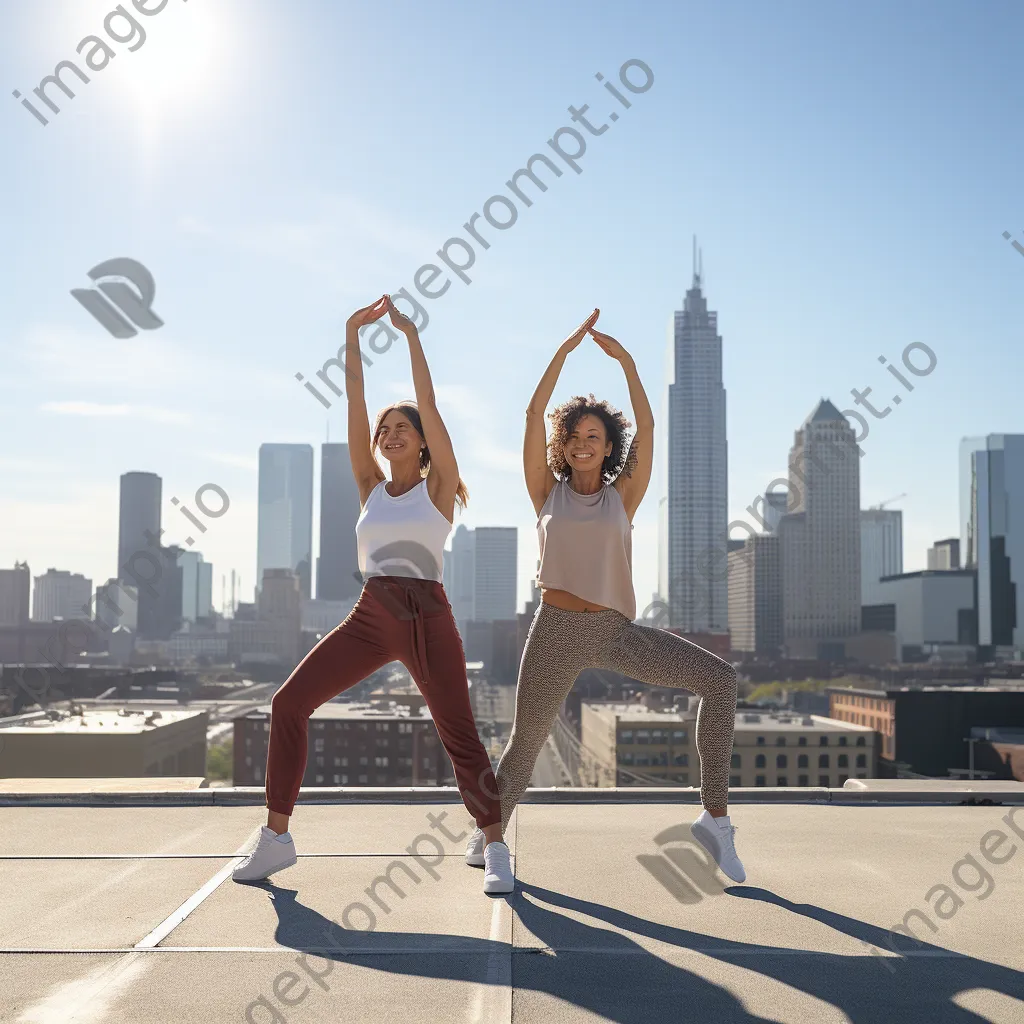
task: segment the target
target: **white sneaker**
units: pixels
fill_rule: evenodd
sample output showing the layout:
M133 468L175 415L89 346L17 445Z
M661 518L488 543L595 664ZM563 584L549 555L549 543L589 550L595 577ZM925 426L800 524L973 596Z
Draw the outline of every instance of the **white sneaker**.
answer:
M734 837L736 826L731 825L728 815L715 818L705 808L698 819L691 824L691 832L697 841L709 852L723 872L735 882L741 883L746 880L745 870L735 850Z
M483 889L485 893L508 893L514 890L515 882L510 863L510 852L508 847L504 842L496 841L487 844L484 849L484 856L485 868Z
M252 881L265 879L272 874L295 864L297 860L294 842L289 832L279 835L267 826L263 826L256 846L246 859L233 870L232 877L235 881Z
M485 838L481 829L477 828L473 833L467 845L465 856L465 861L468 865L475 866L485 866L484 848Z

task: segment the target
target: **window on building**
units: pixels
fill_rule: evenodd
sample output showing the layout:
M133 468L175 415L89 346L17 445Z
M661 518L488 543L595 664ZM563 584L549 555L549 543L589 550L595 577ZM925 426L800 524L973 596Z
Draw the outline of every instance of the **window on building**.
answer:
M766 741L764 736L758 736L756 739L756 743L759 747L765 745Z
M368 776L365 774L360 774L358 777L359 784L364 785L368 783Z
M844 774L840 774L838 777L838 784L841 788L848 779L848 775Z
M800 754L798 758L798 768L805 768L809 767L809 760L808 755L804 754Z
M866 746L866 738L863 736L858 736L856 740L856 746Z
M315 760L316 766L317 767L321 768L325 767L325 758L322 756L317 756Z
M648 744L650 741L650 734L648 730L637 730L635 736L635 742L639 744Z
M855 778L862 779L866 779L866 774L864 773L858 773Z
M805 774L798 775L798 786L809 786L809 776Z
M672 735L672 741L675 743L684 743L688 742L687 732L684 730L673 730Z
M324 783L324 774L316 774L315 779L317 785Z
M762 768L766 767L766 757L762 754L758 754L755 759L755 768Z
M430 758L425 755L422 759L422 767L424 770L429 769L431 765Z
M634 765L634 754L631 752L620 752L617 759L619 764L626 765Z
M755 786L762 787L766 786L766 777L763 775L757 775L755 779Z
M807 736L800 736L798 739L798 746L807 746Z
M341 758L339 757L335 757L334 760L334 766L338 768L341 764Z
M777 777L777 781L776 785L779 787L788 787L789 784L787 776L781 775Z
M340 778L341 778L340 774L334 774L333 777L333 781L335 785L341 784L340 783Z
M819 775L818 785L822 787L829 787L829 776L824 774Z
M666 742L666 739L661 729L654 729L651 734L651 742L655 744Z
M848 755L844 754L839 754L837 761L837 766L843 768L848 767Z
M819 738L819 746L825 746L829 745L829 737L826 735L821 735Z
M786 746L786 736L780 736L776 738L776 746Z
M741 755L739 754L733 753L731 757L731 768L741 768Z
M819 767L830 767L829 758L829 754L820 754L819 757Z
M349 780L348 774L342 773L341 778L341 785L347 785Z
M674 755L674 764L678 766L688 766L688 754L684 753Z
M368 759L365 755L359 758L359 765L362 767L368 766Z
M838 739L838 746L847 746L847 736L840 736Z
M783 754L779 754L776 758L776 764L777 768L787 768L788 764L787 755Z
M619 735L619 742L624 744L633 743L633 730L622 730Z
M316 738L314 741L314 752L322 752L324 749L324 738Z
M856 767L866 767L866 754L858 754L856 758Z

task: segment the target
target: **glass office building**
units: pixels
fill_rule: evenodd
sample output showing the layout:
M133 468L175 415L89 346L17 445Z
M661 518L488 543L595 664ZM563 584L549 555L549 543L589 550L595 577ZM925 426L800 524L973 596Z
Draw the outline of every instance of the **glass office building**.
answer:
M985 437L962 439L960 449L960 486L961 546L965 567L976 569L977 591L978 645L984 648L1024 648L1024 630L1017 590L1024 576L1024 435L994 434Z
M314 454L312 446L307 444L265 444L260 445L259 456L257 565L257 591L261 588L264 571L268 569L291 569L299 575L301 596L309 600L311 593L312 556L313 471Z

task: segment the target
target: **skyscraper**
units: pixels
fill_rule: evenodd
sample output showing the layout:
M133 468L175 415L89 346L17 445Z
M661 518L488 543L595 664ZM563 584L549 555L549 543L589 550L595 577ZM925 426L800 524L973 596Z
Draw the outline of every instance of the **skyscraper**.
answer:
M861 581L859 459L861 452L846 418L824 397L796 434L789 458L790 512L781 518L778 528L781 550L785 644L791 657L842 657L843 638L860 633Z
M182 573L182 599L181 616L186 621L195 623L197 619L208 618L212 611L212 564L204 561L201 553L194 551L184 551L178 558L178 564Z
M317 565L316 595L319 600L346 600L358 597L361 587L358 565L355 526L361 509L359 493L352 471L348 446L344 443L324 443L321 447L320 521L319 554Z
M147 639L159 638L165 631L160 624L165 608L161 600L161 592L166 591L169 569L161 542L161 504L162 480L156 473L133 471L120 475L118 554L116 579L138 587L138 635Z
M668 422L667 505L663 535L668 545L658 586L669 607L669 626L688 632L716 632L728 629L727 600L727 473L726 396L722 376L722 339L717 330L717 313L709 311L702 290L702 266L695 251L693 280L681 311L675 311L670 338L673 356L672 377L668 387Z
M257 567L257 594L261 588L264 571L271 568L291 569L298 574L301 597L308 599L311 595L312 538L313 450L311 444L261 444L259 452Z
M46 573L34 579L32 607L32 620L40 622L51 622L58 618L67 620L80 619L83 614L83 609L89 609L92 596L92 581L78 573L73 574L68 571L51 568Z
M902 537L903 533L902 510L868 509L860 512L861 536L861 600L863 605L873 605L880 602L877 586L882 577L903 574L903 556Z
M118 574L123 573L126 563L138 552L155 551L160 535L162 480L156 473L132 471L122 474L120 478L120 496L117 568Z
M469 622L485 623L516 620L517 572L517 530L513 527L480 527L471 530L460 524L453 534L451 551L446 553L444 569L444 584L457 626L464 637L468 636Z
M474 531L474 621L485 622L515 620L517 588L516 574L517 558L517 529L513 527L477 527Z
M460 633L465 636L468 628L467 623L474 618L475 549L474 532L461 523L452 536L450 551L445 551L443 582L448 599L452 605L453 615Z
M978 645L984 648L1024 648L1024 622L1016 588L1024 576L1024 435L994 434L985 437L962 439L960 449L961 547L965 568L975 568L977 576ZM991 656L1000 656L1000 652L990 651Z

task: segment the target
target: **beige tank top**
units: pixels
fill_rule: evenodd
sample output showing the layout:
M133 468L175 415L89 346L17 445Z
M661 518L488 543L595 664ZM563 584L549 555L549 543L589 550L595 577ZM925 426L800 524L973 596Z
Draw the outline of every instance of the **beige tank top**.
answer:
M620 495L613 486L606 484L594 494L582 495L572 489L568 481L557 480L539 514L538 527L540 555L537 582L541 587L564 590L584 600L618 610L632 621L636 614L635 594L632 581L631 552L632 529Z

